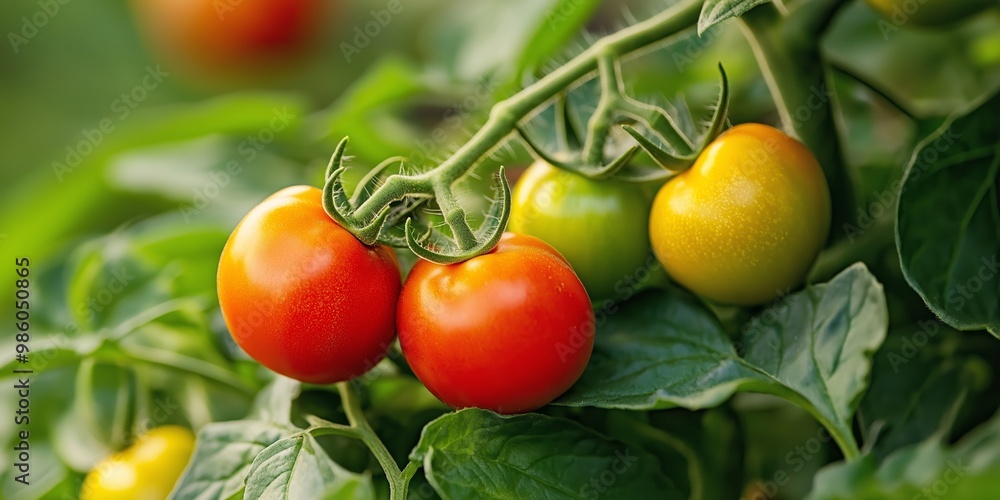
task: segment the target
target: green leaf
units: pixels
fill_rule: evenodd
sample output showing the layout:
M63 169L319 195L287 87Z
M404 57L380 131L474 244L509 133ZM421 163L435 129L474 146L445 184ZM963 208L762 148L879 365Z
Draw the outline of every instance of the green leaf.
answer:
M6 363L0 366L0 373L11 374L15 369L26 368L33 370L36 374L61 368L75 363L98 350L102 345L102 338L93 334L89 334L72 337L60 333L47 335L39 334L31 339L32 344L32 350L29 354L29 363L25 365L12 358ZM14 352L14 340L12 336L8 342L4 342L0 347L6 352Z
M937 321L923 321L915 325L894 329L873 359L872 383L858 409L858 418L866 446L879 461L897 449L921 442L937 434L948 435L960 410L969 404L970 397L983 389L989 377L989 368L980 357L972 356L959 356L952 352L959 333L945 327Z
M303 114L304 100L294 95L271 93L226 94L228 95L186 105L175 105L136 110L135 114L78 166L68 173L57 175L49 164L32 170L16 190L11 190L0 198L0 225L11 240L22 242L16 247L20 255L30 255L33 261L43 262L58 248L96 227L103 230L134 218L136 213L115 205L123 201L121 195L108 191L105 177L109 164L108 159L121 151L218 134L233 134L256 133L270 126L277 113L293 115L289 130L293 130ZM13 246L1 245L0 254L6 261L13 261Z
M556 403L571 406L594 406L606 408L645 409L679 406L694 409L716 406L738 391L764 392L781 396L805 408L825 425L846 453L858 452L851 433L851 419L867 383L871 356L886 334L887 314L883 289L863 265L855 264L830 281L785 297L757 316L744 329L745 358L740 358L715 318L694 300L674 292L649 293L627 303L598 329L594 353L582 378Z
M536 69L549 58L565 47L566 43L579 34L581 29L601 4L600 0L556 0L547 14L544 22L535 27L535 31L525 42L519 58L515 75L520 76L529 71Z
M291 425L291 413L292 401L299 395L301 388L301 382L277 374L274 380L257 394L253 404L248 418L285 425Z
M419 443L411 454L411 460L423 462L427 479L443 498L589 498L599 495L611 498L648 498L655 494L661 498L680 498L679 493L661 471L659 461L647 452L623 442L606 437L573 421L536 414L528 414L506 417L485 410L467 409L438 418L425 427Z
M301 433L280 440L267 447L256 456L246 477L245 498L293 499L306 498L342 498L365 499L374 498L374 490L369 476L351 473L333 462L309 433Z
M938 436L913 446L901 449L888 456L881 464L877 464L872 454L852 463L839 462L828 466L817 474L809 500L820 500L870 498L904 500L919 498L949 499L994 498L996 494L996 478L1000 470L1000 413L968 434L953 447L947 448Z
M563 49L567 41L579 31L599 2L592 0L516 0L504 2L482 3L456 3L438 13L431 40L431 57L435 64L452 76L464 81L477 81L492 75L503 81L516 81L520 70L527 69L553 55L554 51Z
M920 295L932 311L953 327L963 330L986 330L1000 338L1000 232L1000 131L994 122L1000 111L1000 94L996 94L968 114L949 119L933 134L919 144L907 168L898 205L896 239L903 271L908 282Z
M409 152L418 137L408 126L391 115L388 111L429 90L427 79L416 67L398 58L383 58L357 80L328 108L316 114L310 121L311 133L330 142L330 151L344 136L349 135L351 140L351 154L367 160L373 165L389 156Z
M742 386L750 384L766 385L768 379L741 360L715 317L691 296L672 290L646 293L627 302L597 329L594 350L585 372L579 380L557 403L570 406L595 406L605 408L638 409L642 410L678 406L693 409L714 407L726 400Z
M700 35L713 26L731 18L737 17L741 16L753 8L759 5L770 2L770 0L706 0L703 6L698 22L698 34Z
M35 432L32 432L30 446L30 472L25 479L29 482L28 486L14 480L23 473L19 469L9 462L0 476L2 483L0 487L0 497L5 498L29 499L52 498L65 498L59 495L65 490L66 483L71 483L75 494L79 486L76 479L59 459L53 448L51 443L35 438ZM20 440L17 437L15 442L10 444L11 448ZM73 498L70 493L66 498Z
M854 264L826 283L809 287L781 300L750 321L744 331L745 359L772 377L776 383L808 401L804 406L826 426L846 454L855 446L851 426L852 418L868 382L872 355L882 343L887 332L888 316L883 288L862 264ZM772 384L774 394L787 397L779 386Z
M191 460L171 495L170 499L197 499L201 500L214 499L227 499L243 491L245 478L250 470L255 458L261 451L295 431L292 427L278 425L271 423L244 420L209 424L199 431L195 450Z

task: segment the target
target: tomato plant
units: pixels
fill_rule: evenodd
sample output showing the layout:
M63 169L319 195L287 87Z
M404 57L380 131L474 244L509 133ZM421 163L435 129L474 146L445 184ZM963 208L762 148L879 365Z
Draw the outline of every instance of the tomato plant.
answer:
M315 383L330 383L353 378L372 368L385 354L394 337L394 313L401 283L398 261L390 248L365 246L324 214L319 189L301 186L280 190L250 211L233 232L222 253L218 271L218 293L223 315L235 341L250 355L272 370L295 379Z
M649 231L655 253L670 275L680 283L699 294L723 303L754 304L767 302L799 286L827 238L830 224L830 197L823 173L813 154L798 141L769 126L757 124L742 124L728 130L708 145L691 168L668 181L656 195L650 218Z
M189 429L175 426L156 427L137 439L133 445L97 464L83 482L80 499L141 499L166 498L190 459L195 445L195 436Z
M1000 474L1000 232L1000 12L993 1L691 0L336 1L134 0L76 7L63 1L0 2L10 48L0 100L19 132L1 135L6 164L36 167L0 170L0 250L9 266L0 282L0 315L8 326L0 442L10 451L0 498L349 499L511 498L982 499L996 497ZM265 89L192 88L172 83L173 71L225 76L274 76ZM136 50L137 35L147 38L152 51Z
M594 300L611 298L627 294L635 280L633 276L646 265L650 249L648 234L649 204L641 187L633 183L615 182L598 182L568 171L560 170L540 160L531 165L520 178L513 191L509 230L538 237L550 244L569 261Z
M473 407L491 409L500 413L520 413L540 408L566 391L579 377L586 365L593 345L593 315L587 293L572 269L557 251L532 236L506 233L492 251L459 264L444 266L421 261L411 270L399 300L397 325L403 354L416 375L437 397L454 408Z

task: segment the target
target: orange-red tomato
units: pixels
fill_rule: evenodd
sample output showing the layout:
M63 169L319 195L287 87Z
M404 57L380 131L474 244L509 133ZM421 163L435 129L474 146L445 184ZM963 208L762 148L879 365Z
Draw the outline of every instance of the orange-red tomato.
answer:
M249 355L271 370L301 381L322 384L346 380L361 375L383 358L394 337L396 303L401 287L400 268L392 249L380 246L366 246L332 220L322 209L320 189L297 185L279 191L251 210L233 231L221 255L218 273L218 293L222 312L233 338Z
M296 57L314 43L327 4L322 0L132 0L134 11L148 38L155 48L181 66L191 66L203 70L245 69L262 64L267 65Z
M397 325L402 351L415 374L435 396L454 408L477 407L508 414L530 411L545 405L566 391L581 375L591 355L594 336L594 316L586 290L568 263L549 245L531 236L506 233L493 251L458 264L442 265L421 261L412 270L405 284L398 304Z

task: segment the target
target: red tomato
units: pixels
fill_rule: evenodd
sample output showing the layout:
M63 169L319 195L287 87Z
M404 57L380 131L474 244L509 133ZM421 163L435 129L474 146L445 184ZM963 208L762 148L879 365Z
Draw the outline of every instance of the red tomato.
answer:
M320 189L297 185L279 191L251 210L234 230L222 253L218 273L218 293L223 315L234 339L249 355L271 370L304 382L323 384L346 380L361 375L383 358L394 337L395 310L401 284L399 264L390 248L366 246L332 220L322 209Z
M133 0L133 6L139 21L155 48L181 66L194 66L203 70L218 70L226 68L245 68L261 64L273 63L297 56L312 44L317 35L326 5L322 0Z
M506 233L493 251L459 264L441 265L421 260L412 270L405 284L398 304L397 325L402 350L415 374L435 396L454 408L477 407L508 414L530 411L545 405L566 391L581 375L591 355L594 337L594 316L587 293L569 264L549 245L531 236Z

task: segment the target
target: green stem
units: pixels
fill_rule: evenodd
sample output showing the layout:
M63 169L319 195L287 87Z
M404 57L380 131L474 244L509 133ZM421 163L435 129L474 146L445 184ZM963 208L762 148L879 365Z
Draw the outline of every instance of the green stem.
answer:
M883 100L890 104L897 110L905 115L913 121L920 120L896 97L856 72L841 65L831 64L831 69L848 77L860 84L879 96Z
M874 221L872 225L857 237L852 235L824 250L817 258L807 277L807 283L819 283L827 281L851 264L878 256L880 251L894 244L894 211L886 210L885 214Z
M171 313L183 310L184 307L193 305L197 307L203 307L203 302L195 299L187 298L175 299L164 302L145 310L127 319L117 326L107 336L117 342L134 333L144 326Z
M684 0L654 17L601 39L565 65L554 71L512 97L498 103L492 108L488 121L462 148L435 169L443 179L452 182L458 179L512 132L518 121L531 113L574 83L597 69L599 61L621 57L661 41L695 25L702 7L702 0Z
M663 41L669 37L694 27L701 11L703 0L683 0L656 16L603 38L564 65L513 96L494 105L486 122L468 142L436 168L416 178L434 178L434 185L449 187L483 159L512 134L521 120L558 95L574 83L595 71L599 61L628 55ZM398 182L393 182L393 177L403 180L404 176L392 176L355 213L358 220L367 221L372 219L386 202L398 200L407 194ZM419 188L426 188L425 184L419 184Z
M365 417L356 393L348 382L339 382L337 386L350 427L332 425L340 429L336 433L347 435L348 429L353 432L349 434L360 439L370 450L382 467L389 483L391 500L405 500L407 493L409 482L419 465L411 462L401 471L388 450L370 425Z
M97 437L101 436L102 432L102 427L97 421L97 416L96 409L93 398L93 372L97 362L92 358L87 358L80 363L75 381L74 415L81 416L84 421L84 425L88 428L91 435Z
M131 437L128 429L126 429L129 407L130 392L128 386L129 382L127 372L121 379L116 390L116 395L114 412L111 425L111 442L118 446L122 446L127 444L127 440ZM120 370L123 368L117 364L115 366Z
M766 81L782 121L788 131L801 140L813 152L823 169L834 201L831 231L849 221L854 205L854 194L852 184L841 150L832 106L833 94L826 77L816 33L810 30L826 18L814 13L807 17L808 9L799 9L786 16L773 4L763 4L751 10L741 17L741 23ZM826 7L819 12L832 15L839 0L816 0Z
M674 450L681 454L687 462L690 485L690 500L701 500L704 496L704 488L705 474L698 454L685 442L665 432L646 423L636 422L634 430L637 435L655 444L661 445Z
M137 345L132 345L127 348L121 348L121 352L127 359L184 373L197 375L201 377L230 387L245 395L253 395L254 391L239 378L223 368L201 360L185 356L169 351L144 347Z

